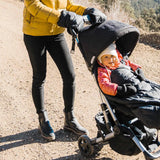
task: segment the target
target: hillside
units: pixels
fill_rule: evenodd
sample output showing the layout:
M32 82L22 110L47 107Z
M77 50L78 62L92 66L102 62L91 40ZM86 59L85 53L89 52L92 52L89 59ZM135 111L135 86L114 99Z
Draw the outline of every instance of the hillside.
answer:
M142 29L148 31L155 32L159 32L160 30L160 1L158 0L126 0L122 1L118 1L116 2L121 2L121 6L129 15L129 17L132 17L134 22L133 23L133 24Z
M45 87L45 104L48 111L49 117L57 137L56 141L52 142L48 142L43 139L38 131L38 121L31 95L32 72L27 52L23 42L22 23L23 3L17 0L0 0L0 59L0 137L0 160L78 160L85 160L85 158L80 155L77 142L78 137L71 133L64 132L63 127L64 118L63 111L62 88L62 84L59 72L51 58L48 55L47 60L48 67L47 70L47 77ZM75 115L82 125L88 129L90 133L89 137L92 138L96 136L97 130L94 117L100 110L100 105L101 101L96 83L87 68L81 53L77 47L76 52L72 57L76 74L76 87L75 110ZM160 58L160 50L143 43L138 43L131 57L134 62L141 65L147 78L148 78L160 84ZM142 153L135 156L123 156L115 152L106 144L97 157L90 158L90 160L144 160ZM69 47L71 47L71 38L66 32L66 37Z
M140 36L140 40L138 41L147 45L149 45L157 49L160 49L160 33L154 32L156 33L142 33Z
M135 12L137 15L141 13L140 12L146 8L147 9L152 9L150 8L156 9L160 7L160 0L130 0L131 4L136 12Z

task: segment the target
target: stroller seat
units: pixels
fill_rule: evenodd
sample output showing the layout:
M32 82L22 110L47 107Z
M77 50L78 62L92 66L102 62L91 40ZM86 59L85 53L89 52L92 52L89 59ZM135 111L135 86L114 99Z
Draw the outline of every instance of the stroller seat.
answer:
M154 151L159 145L157 134L157 130L155 129L150 129L143 125L138 119L131 116L127 116L121 112L119 111L114 111L121 125L122 124L126 126L126 127L131 128L134 133L136 136L142 143L147 149L150 152ZM118 153L123 155L127 155L131 156L132 155L136 155L140 153L141 151L132 140L127 132L123 132L117 135L113 138L111 138L108 142L111 148ZM107 129L106 124L103 112L99 112L95 117L96 122L98 130L97 137L105 137L105 135L109 134L111 129L109 131L108 128ZM106 114L107 114L109 120L110 126L114 126L115 125L113 120L108 110L106 110Z

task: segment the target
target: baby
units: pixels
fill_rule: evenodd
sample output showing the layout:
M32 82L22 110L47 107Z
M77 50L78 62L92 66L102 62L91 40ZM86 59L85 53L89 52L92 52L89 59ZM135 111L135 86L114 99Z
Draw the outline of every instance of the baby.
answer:
M98 59L98 63L100 67L98 67L98 82L101 89L104 93L110 95L115 96L115 95L119 96L123 96L135 94L137 91L137 90L133 85L129 84L118 85L118 84L112 82L111 77L111 75L112 71L119 67L122 63L120 62L123 58L121 54L120 54L118 50L116 50L116 46L113 42L112 44L108 46L105 50L101 52L97 59ZM123 63L131 68L131 71L138 75L141 80L144 79L144 76L140 66L129 61L130 60L126 60Z
M147 127L160 129L160 85L150 81L145 78L140 66L131 62L127 59L124 59L120 53L116 48L116 46L113 42L112 44L108 46L105 50L101 52L97 58L97 65L96 70L97 75L96 77L100 88L111 104L116 104L116 106L123 111L126 110L127 114L137 118L143 122ZM127 112L127 108L129 109Z

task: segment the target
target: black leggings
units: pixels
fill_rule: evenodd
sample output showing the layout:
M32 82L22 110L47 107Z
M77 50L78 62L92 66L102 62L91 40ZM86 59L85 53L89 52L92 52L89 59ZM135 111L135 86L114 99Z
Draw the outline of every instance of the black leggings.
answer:
M37 113L41 113L41 112L45 111L44 102L44 84L46 76L46 51L48 51L50 55L56 64L61 74L63 81L63 93L64 103L65 109L64 107L64 112L69 112L73 110L73 106L75 93L75 85L74 83L75 79L75 75L72 61L66 41L64 37L64 36L63 32L62 34L51 36L33 36L25 35L24 33L24 42L28 52L33 71L32 93L33 100L36 108Z

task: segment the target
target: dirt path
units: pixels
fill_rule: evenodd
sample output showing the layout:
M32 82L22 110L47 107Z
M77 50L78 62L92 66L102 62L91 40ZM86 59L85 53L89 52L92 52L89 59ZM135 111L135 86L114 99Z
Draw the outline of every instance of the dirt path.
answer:
M86 159L80 155L77 143L77 137L70 133L62 131L64 118L63 113L62 84L60 80L60 75L55 65L48 55L48 68L45 89L45 104L48 111L49 117L57 137L57 140L49 143L41 138L37 128L38 122L31 96L31 83L32 77L31 68L27 53L23 42L22 23L23 3L15 0L0 0L0 78L0 146L0 160L64 160L81 160ZM90 132L90 138L95 137L97 131L94 119L95 114L101 109L99 109L100 99L96 84L93 78L89 72L81 55L77 47L77 53L72 56L75 68L76 76L76 85L75 113L77 118ZM147 77L159 83L160 83L159 74L160 62L159 58L160 54L160 50L156 50L143 44L138 44L134 52L132 59L136 62L142 65L143 68ZM120 155L111 150L109 146L105 145L98 157L91 159L100 160L100 159L107 160L123 160L121 159L140 160L144 158L142 154L130 157ZM67 37L68 43L70 47L70 37Z

